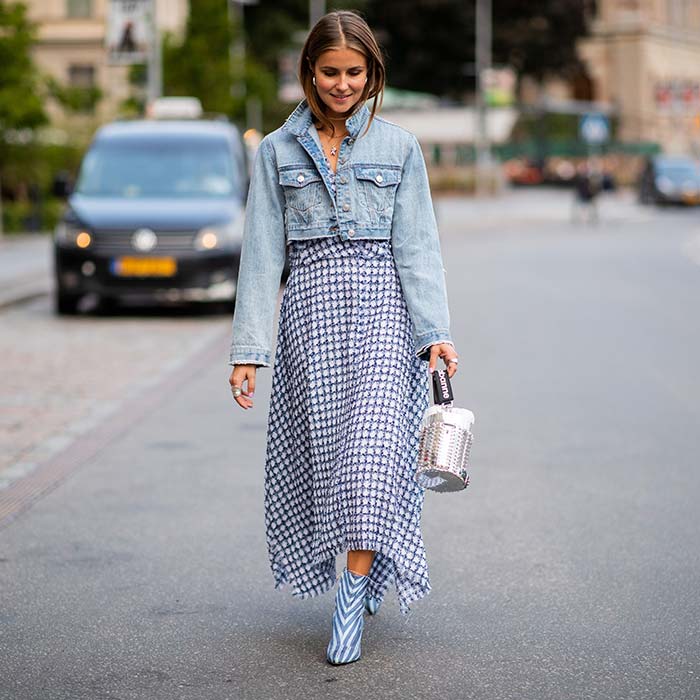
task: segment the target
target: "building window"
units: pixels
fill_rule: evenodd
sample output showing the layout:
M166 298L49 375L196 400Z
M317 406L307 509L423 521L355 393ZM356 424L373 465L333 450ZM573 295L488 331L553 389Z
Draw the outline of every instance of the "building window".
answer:
M70 91L69 94L70 105L73 110L77 112L90 113L94 112L95 106L99 98L100 92L96 87L95 80L95 66L86 64L74 64L69 66L68 73L68 79Z
M92 0L67 0L67 16L70 18L88 18L93 16L93 4Z
M71 87L87 89L93 88L95 85L95 69L93 65L69 65L69 83Z

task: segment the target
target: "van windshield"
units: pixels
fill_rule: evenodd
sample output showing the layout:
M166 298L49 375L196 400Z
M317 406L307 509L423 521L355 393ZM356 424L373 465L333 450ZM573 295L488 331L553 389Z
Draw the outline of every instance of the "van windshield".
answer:
M167 139L151 142L143 140L122 140L95 144L85 156L75 192L86 196L122 197L131 199L144 198L227 198L241 189L235 173L231 152L226 142L212 139L185 142Z

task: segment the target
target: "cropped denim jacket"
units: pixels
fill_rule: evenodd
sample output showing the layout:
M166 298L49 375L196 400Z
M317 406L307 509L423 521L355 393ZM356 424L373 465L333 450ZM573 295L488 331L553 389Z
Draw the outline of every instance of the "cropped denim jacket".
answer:
M391 241L392 252L412 324L416 355L427 360L432 343L451 342L444 270L425 165L419 144L411 133L376 116L365 134L370 112L365 105L346 121L347 135L340 145L335 181L336 193L332 190L331 173L306 101L302 101L280 128L263 138L255 159L247 205L229 364L271 365L274 314L287 245L291 241L334 236L347 240L367 239Z

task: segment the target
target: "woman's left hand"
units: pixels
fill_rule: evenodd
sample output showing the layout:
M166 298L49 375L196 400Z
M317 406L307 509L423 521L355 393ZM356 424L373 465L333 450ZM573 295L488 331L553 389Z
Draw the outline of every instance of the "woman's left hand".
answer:
M458 356L454 347L448 343L439 343L431 346L430 350L429 369L431 373L436 369L438 359L442 358L447 369L448 376L451 378L457 370L457 365Z

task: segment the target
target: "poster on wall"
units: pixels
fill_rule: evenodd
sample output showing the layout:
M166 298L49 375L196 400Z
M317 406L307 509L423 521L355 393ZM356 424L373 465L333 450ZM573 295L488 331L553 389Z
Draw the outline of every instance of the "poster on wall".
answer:
M109 6L106 38L109 63L120 65L138 64L147 62L151 32L151 10L152 0L109 0Z

